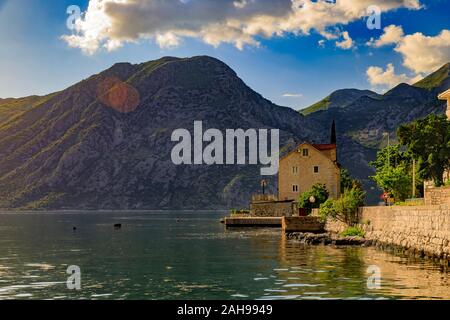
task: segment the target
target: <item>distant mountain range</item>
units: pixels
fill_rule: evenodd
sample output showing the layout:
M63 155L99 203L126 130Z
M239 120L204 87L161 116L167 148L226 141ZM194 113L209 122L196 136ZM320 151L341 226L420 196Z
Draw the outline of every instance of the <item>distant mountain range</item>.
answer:
M170 157L172 147L171 134L174 129L181 128L192 129L195 120L203 120L204 127L224 130L230 128L280 128L283 152L289 151L298 143L305 141L319 143L328 141L331 121L336 119L339 138L339 161L356 177L363 180L369 192L371 201L375 201L377 193L367 177L372 173L367 162L373 159L378 148L383 145L383 132L388 131L395 140L394 132L399 124L433 113L443 113L445 104L437 100L437 93L449 87L449 64L413 86L402 84L382 96L370 91L340 90L300 113L288 108L275 105L252 90L224 63L211 57L201 56L184 59L168 57L136 65L120 63L65 90L42 97L35 96L18 99L0 99L0 207L28 209L202 209L246 207L252 193L258 192L261 177L257 166L174 166ZM276 192L276 176L269 180L269 191Z
M301 111L302 115L307 115L307 119L324 124L336 119L337 124L339 151L339 161L344 167L349 168L352 174L363 181L369 194L369 198L371 202L377 201L376 185L367 177L373 174L373 169L367 164L374 159L378 150L387 145L387 136L388 132L392 143L396 143L396 130L400 125L428 115L432 113L440 114L445 112L446 103L437 99L438 94L450 88L450 62L438 70L414 85L401 84L382 95L366 90L346 89L336 91L319 102Z

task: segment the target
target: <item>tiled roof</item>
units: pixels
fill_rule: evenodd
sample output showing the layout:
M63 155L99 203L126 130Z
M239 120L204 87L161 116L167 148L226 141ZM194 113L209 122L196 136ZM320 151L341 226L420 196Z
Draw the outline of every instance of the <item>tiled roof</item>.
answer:
M330 150L336 149L336 144L312 144L312 146L321 151Z
M447 90L439 95L438 98L441 99L446 99L450 98L450 89Z

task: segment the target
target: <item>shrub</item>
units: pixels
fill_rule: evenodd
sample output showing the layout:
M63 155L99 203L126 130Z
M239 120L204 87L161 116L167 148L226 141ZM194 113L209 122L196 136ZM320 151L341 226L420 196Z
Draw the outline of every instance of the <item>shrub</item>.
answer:
M348 236L355 236L364 237L365 233L363 229L359 227L348 227L345 231L341 233L341 236L347 237Z
M314 184L311 189L301 194L299 198L299 208L303 208L307 210L308 214L310 214L311 213L313 208L319 208L322 203L326 202L329 196L329 192L324 184ZM316 201L312 202L310 201L313 196L315 200Z
M356 223L357 221L357 216L358 208L364 205L365 192L358 186L354 185L351 189L346 189L339 199L335 200L330 199L321 205L319 212L323 220L329 217L351 224Z

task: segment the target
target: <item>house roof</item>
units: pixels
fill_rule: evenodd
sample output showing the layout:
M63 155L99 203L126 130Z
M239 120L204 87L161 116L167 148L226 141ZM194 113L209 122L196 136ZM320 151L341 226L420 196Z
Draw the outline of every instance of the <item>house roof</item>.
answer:
M438 98L442 100L445 100L450 99L450 89L449 89L444 92L440 94L439 94Z
M311 145L320 151L332 150L337 148L336 144L313 144Z
M335 144L313 144L306 142L305 142L298 144L295 148L286 154L282 157L279 159L281 160L296 152L302 145L307 145L311 146L319 151L323 151L332 150L337 148L337 145ZM324 155L320 152L324 157L326 155Z
M323 151L337 149L337 145L335 144L311 144L307 142L304 142L296 146L296 148L289 152L287 154L280 158L280 162L286 158L290 155L298 151L299 147L303 145L308 145L318 150L320 155L327 158L327 159L331 161L331 159L323 153L319 151L321 151ZM332 161L337 168L341 169L341 165L336 161Z

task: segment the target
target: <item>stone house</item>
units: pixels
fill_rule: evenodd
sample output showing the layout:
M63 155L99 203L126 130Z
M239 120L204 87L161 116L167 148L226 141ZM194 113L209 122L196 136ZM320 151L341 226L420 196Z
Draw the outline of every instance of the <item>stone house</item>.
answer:
M280 159L279 165L278 184L278 196L274 195L254 195L250 207L250 216L269 216L276 217L298 215L298 206L297 202L300 194L308 190L315 184L320 183L325 185L330 193L330 197L335 199L339 197L341 192L340 187L340 166L337 161L336 131L334 121L331 132L330 144L314 144L305 142L300 144L292 151Z
M447 101L447 105L446 114L448 119L450 120L450 89L447 90L439 95L438 98L441 100L445 100ZM450 180L450 172L446 172L444 175L444 180L446 181Z
M288 154L280 160L279 175L279 200L297 200L300 194L308 190L315 184L320 183L325 185L330 193L330 197L335 199L340 196L340 167L337 161L337 149L336 144L311 144L306 142L301 144L293 151Z
M339 197L341 193L340 186L340 166L337 159L336 129L333 121L330 144L313 144L305 142L299 145L292 151L280 159L278 183L279 193L278 200L297 200L300 194L308 190L315 184L320 183L325 185L330 193L330 197L335 199Z
M438 98L441 100L446 100L447 102L447 109L446 114L449 119L450 119L450 89L447 90L439 95Z
M439 187L435 187L433 181L424 181L424 192L425 204L430 205L437 205L446 204L450 205L450 186ZM442 93L437 97L441 100L447 100L447 105L446 114L448 119L450 120L450 89L449 89ZM444 172L444 181L450 181L450 171Z

